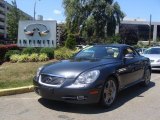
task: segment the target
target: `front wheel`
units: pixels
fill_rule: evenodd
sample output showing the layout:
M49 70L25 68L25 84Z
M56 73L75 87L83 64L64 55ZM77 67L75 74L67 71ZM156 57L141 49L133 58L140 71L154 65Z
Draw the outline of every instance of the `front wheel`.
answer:
M151 73L150 69L146 69L144 73L144 81L142 83L143 86L148 86L150 82L151 77Z
M106 107L107 108L111 106L115 100L117 95L117 84L115 79L111 77L111 78L108 79L105 84L103 88L102 94L101 97L101 101L100 101L102 106Z

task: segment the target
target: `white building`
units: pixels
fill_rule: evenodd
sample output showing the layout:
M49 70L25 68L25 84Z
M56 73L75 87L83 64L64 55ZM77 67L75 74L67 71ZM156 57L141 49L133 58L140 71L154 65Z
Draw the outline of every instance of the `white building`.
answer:
M13 6L5 1L4 0L0 0L0 38L2 39L7 38L7 12L8 14ZM20 12L25 16L29 18L27 19L33 19L33 17L24 12L20 10Z

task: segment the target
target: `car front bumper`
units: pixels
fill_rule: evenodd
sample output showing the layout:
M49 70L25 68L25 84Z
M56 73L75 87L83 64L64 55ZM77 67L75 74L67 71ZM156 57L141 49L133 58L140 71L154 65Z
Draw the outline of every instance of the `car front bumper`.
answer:
M159 64L157 63L151 63L152 70L160 70L160 62Z
M57 101L62 101L71 103L82 104L87 104L98 103L99 101L100 100L102 87L94 88L96 87L91 88L93 87L83 88L76 88L60 87L58 88L45 86L40 84L39 82L35 80L37 78L34 78L33 82L34 86L34 88L35 92L43 98L44 98Z

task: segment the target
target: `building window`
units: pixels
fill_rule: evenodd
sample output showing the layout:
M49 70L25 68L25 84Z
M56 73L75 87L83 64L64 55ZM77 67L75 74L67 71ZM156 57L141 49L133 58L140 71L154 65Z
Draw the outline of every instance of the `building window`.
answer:
M0 7L5 8L5 5L2 3L0 3Z
M0 25L0 29L3 29L4 31L4 26Z
M0 22L4 22L6 21L2 18L0 18Z

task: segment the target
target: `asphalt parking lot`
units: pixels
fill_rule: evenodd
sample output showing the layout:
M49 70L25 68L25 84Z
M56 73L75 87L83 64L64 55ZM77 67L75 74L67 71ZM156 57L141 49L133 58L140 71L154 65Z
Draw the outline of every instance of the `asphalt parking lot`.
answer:
M152 77L150 85L148 88L141 87L140 85L136 85L121 92L118 97L117 100L113 106L109 109L103 109L97 105L81 105L69 104L60 102L56 102L45 100L41 98L33 92L24 94L1 97L0 98L0 120L106 120L159 120L160 118L160 72L153 72Z

